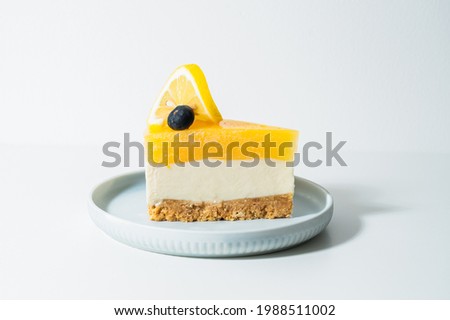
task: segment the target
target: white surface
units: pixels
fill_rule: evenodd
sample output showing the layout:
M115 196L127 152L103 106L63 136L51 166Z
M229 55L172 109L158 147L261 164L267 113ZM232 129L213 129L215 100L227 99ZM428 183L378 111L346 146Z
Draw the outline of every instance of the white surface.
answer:
M333 200L329 193L320 186L310 181L299 178L295 178L294 207L292 215L289 219L260 219L240 221L178 222L157 222L149 220L145 198L146 181L144 171L140 171L133 173L116 176L97 185L89 196L88 207L90 215L94 223L109 236L129 246L149 251L188 257L224 257L247 256L279 251L299 244L312 238L321 232L331 220L333 207Z
M450 90L450 1L282 1L213 1L134 1L4 1L0 2L0 163L0 298L252 298L450 298L450 210L449 195L450 168L449 120ZM341 153L349 167L296 168L296 174L324 185L333 195L336 203L333 221L322 235L300 247L267 256L226 260L190 259L148 253L116 243L100 232L88 217L85 200L92 183L125 170L101 168L101 147L106 141L123 139L123 132L131 132L134 139L140 141L149 109L163 84L175 65L196 62L204 68L214 97L224 117L299 129L301 143L314 139L324 143L326 131L333 131L335 140L348 140ZM66 147L40 147L41 143Z
M149 111L165 81L177 65L197 62L204 70L214 98L224 118L251 121L301 130L301 141L324 140L324 131L334 131L337 139L352 141L346 148L355 150L450 152L447 126L450 115L450 2L414 0L349 1L246 0L242 1L168 0L153 1L137 0L124 1L88 0L59 2L44 0L40 1L1 1L0 7L0 103L2 111L7 107L8 113L0 116L0 143L30 143L30 131L34 140L46 143L102 144L106 141L122 139L124 132L131 132L134 140L140 140Z
M165 199L200 201L217 201L268 196L292 193L294 189L293 167L288 167L285 161L273 161L273 166L266 164L263 158L259 163L251 167L241 166L241 160L224 161L216 160L209 160L213 162L219 161L214 168L202 161L197 162L198 168L189 163L185 163L183 167L176 165L158 167L147 164L146 168L147 184L147 195L148 203L157 203Z
M301 175L322 185L333 194L335 202L333 219L323 234L300 246L283 252L250 258L222 259L204 259L167 256L131 248L112 240L101 232L90 220L85 200L93 183L125 170L98 168L103 159L100 148L3 147L0 165L2 208L0 216L0 298L115 298L122 299L233 298L237 299L284 298L388 298L450 298L450 234L447 229L450 224L448 190L450 155L436 154L404 154L386 153L352 154L347 155L348 167L296 168ZM33 169L25 170L31 163Z

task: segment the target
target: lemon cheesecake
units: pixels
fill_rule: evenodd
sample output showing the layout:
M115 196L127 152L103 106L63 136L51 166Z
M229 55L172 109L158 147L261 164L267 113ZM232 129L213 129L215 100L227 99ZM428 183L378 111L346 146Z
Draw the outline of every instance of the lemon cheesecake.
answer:
M198 66L192 64L179 67L170 77L153 107L148 118L145 136L146 154L146 179L148 211L151 219L159 221L196 221L239 220L265 218L282 218L291 216L293 204L294 178L292 164L297 145L298 131L240 121L223 119L210 93L204 74Z

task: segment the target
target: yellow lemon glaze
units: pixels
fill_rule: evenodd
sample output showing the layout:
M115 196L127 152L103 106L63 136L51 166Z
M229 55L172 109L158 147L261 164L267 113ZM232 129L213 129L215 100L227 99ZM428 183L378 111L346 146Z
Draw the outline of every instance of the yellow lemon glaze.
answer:
M296 150L298 138L298 131L232 120L223 120L221 115L212 98L204 74L197 65L186 65L180 67L172 74L154 105L147 123L147 129L145 135L145 144L147 148L147 159L157 163L165 163L169 165L175 162L199 161L205 158L223 160L253 160L256 156L260 159L267 158L284 161L292 161ZM194 109L195 117L194 122L188 130L174 131L167 124L167 118L169 114L178 105L188 105ZM178 148L178 153L174 154L173 142L177 140L186 146ZM270 137L271 146L269 149L267 143ZM186 142L191 142L191 148L187 147Z
M148 160L158 163L164 162L170 164L177 162L198 161L207 157L211 159L228 160L250 160L256 157L260 159L268 158L276 160L289 161L293 160L296 149L298 138L298 131L230 120L224 120L216 125L211 125L200 128L191 128L181 131L166 130L158 132L147 132L145 138ZM178 148L178 155L174 154L172 146L176 138L181 142L190 143L192 152L187 146ZM268 148L264 143L266 139L269 134L272 147ZM221 151L217 144L221 146Z

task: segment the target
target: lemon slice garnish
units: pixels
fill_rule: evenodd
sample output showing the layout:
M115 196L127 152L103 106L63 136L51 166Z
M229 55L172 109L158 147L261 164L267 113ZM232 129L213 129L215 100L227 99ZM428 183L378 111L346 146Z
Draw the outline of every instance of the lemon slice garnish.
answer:
M167 126L167 118L170 112L178 105L185 105L189 106L194 110L195 118L195 122L214 123L218 123L223 119L215 104L208 87L206 79L201 69L196 64L189 64L178 67L169 78L164 87L160 95L153 106L148 122L151 131L158 131Z

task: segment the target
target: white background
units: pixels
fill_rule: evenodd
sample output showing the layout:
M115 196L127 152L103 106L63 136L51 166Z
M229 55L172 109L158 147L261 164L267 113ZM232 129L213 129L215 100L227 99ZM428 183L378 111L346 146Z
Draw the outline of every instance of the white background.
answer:
M0 1L0 184L2 197L0 219L0 298L333 298L450 298L449 173L450 151L450 1L19 1ZM335 139L348 141L341 153L349 167L296 168L296 173L322 184L331 191L336 201L335 217L325 233L301 247L268 256L225 260L191 259L158 255L125 247L104 236L88 218L85 202L92 183L126 170L101 168L103 142L121 140L124 132L130 132L135 140L141 139L150 106L173 68L185 63L198 63L204 70L214 97L224 117L300 129L302 143L312 140L324 142L326 131L332 131Z
M120 136L125 130L140 140L149 109L167 77L177 65L196 62L204 69L216 102L225 118L245 120L297 128L305 140L320 140L327 130L350 141L348 148L359 150L427 151L450 152L448 121L450 114L450 5L447 1L211 1L3 1L0 7L0 104L4 113L0 120L0 141L5 143L86 144L98 145Z

